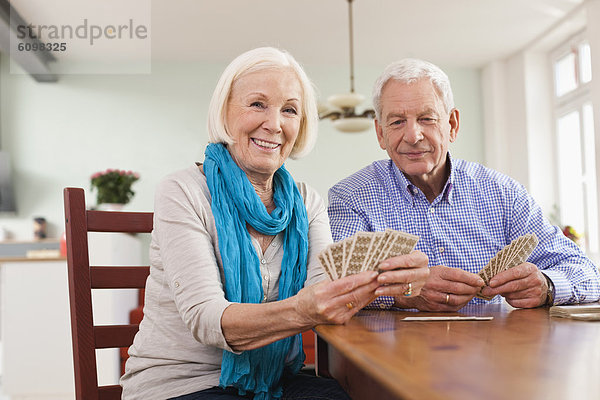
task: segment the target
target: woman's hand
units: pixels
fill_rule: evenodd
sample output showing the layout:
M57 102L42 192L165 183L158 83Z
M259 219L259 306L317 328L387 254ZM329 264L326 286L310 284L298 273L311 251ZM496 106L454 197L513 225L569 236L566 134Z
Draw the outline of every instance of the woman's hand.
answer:
M333 281L322 282L302 289L296 295L284 300L259 304L249 303L233 303L226 308L221 319L221 325L226 341L233 350L242 351L258 348L278 340L304 331L320 324L343 324L362 308L376 298L375 291L378 287L377 278L378 274L374 271L368 271L353 275Z
M405 298L405 296L418 296L429 276L428 257L420 251L414 251L410 254L394 257L386 260L380 264L380 273L373 271L366 271L359 274L347 276L331 282L324 282L302 289L297 296L297 309L300 315L306 318L314 325L327 323L342 324L349 320L354 314L374 300L377 296L389 296Z
M376 280L380 286L374 293L378 296L392 296L396 298L401 298L415 296L419 295L429 276L428 257L423 253L419 251L414 251L409 254L393 257L384 261L379 265L380 273Z
M302 289L293 297L280 301L261 304L237 303L231 305L224 311L221 322L224 335L232 349L241 351L260 347L293 334L304 331L320 324L344 324L361 309L381 295L398 296L408 300L404 295L410 282L413 297L419 294L429 274L427 255L416 251L408 255L390 258L381 264L381 272L369 271L347 276L338 280L322 282Z
M352 275L333 281L322 282L302 289L296 296L297 303L296 308L301 318L307 319L309 327L321 324L342 324L346 322L362 308L378 297L375 292L380 285L377 281L378 273L374 271L366 271L361 273Z

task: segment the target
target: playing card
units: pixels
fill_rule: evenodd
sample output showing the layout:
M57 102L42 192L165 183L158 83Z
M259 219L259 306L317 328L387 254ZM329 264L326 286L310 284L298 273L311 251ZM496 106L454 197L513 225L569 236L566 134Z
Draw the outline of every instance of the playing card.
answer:
M338 271L333 260L333 257L331 253L331 249L332 248L328 247L325 252L325 254L329 262L330 267L332 271L331 271L333 276L335 276L338 278L340 277L338 273Z
M380 247L382 243L382 239L384 238L386 232L372 232L372 238L367 255L363 264L361 271L371 270L375 269L375 265L372 262L374 255L380 251Z
M511 259L506 261L506 269L511 268L520 264L524 263L531 254L539 242L538 237L534 234L527 234L522 237L523 239L521 245L517 250Z
M497 274L515 266L519 265L526 261L529 256L537 245L538 241L536 234L527 234L515 239L509 244L502 249L480 270L479 275L484 281L486 286L489 285L489 281ZM475 296L489 301L492 297L481 296L481 291Z
M489 267L489 263L481 269L478 274L484 281L486 284L486 286L489 282L489 271L488 273Z
M351 252L349 261L346 268L345 275L355 274L361 272L363 264L367 256L373 237L372 233L368 232L360 232L355 235L352 252Z
M405 232L397 231L393 231L392 234L394 238L391 244L388 252L385 259L401 255L410 253L413 249L419 239L418 236L410 234Z
M504 246L496 255L493 259L495 259L495 260L492 271L492 276L493 276L500 272L500 270L503 265L505 259L509 256L510 256L509 252L511 252L512 247L508 246Z
M340 277L342 276L342 271L344 258L343 249L343 242L337 242L329 246L328 249L329 258L333 267L335 268L337 276Z
M508 245L504 247L499 251L496 254L486 265L480 272L479 274L484 280L487 286L492 277L499 273L502 265L503 260L507 258L511 254L516 244L515 240Z
M494 276L499 273L502 267L503 260L513 251L513 247L509 245L502 248L490 261L490 280Z
M496 272L497 272L498 258L492 258L489 262L488 273L489 271L489 277L491 280L491 277L495 276Z
M341 271L343 272L345 269L347 253L347 245L348 241L347 240L343 240L339 243L341 243L342 255L342 260Z
M342 267L342 277L346 275L346 271L353 251L354 245L354 241L355 237L353 235L352 237L348 237L343 240L344 244L344 263Z
M327 273L332 280L341 278L347 275L354 274L367 270L376 270L379 263L387 258L403 254L408 254L414 247L418 240L418 236L413 235L403 232L388 229L382 232L359 232L351 237L346 238L339 242L330 245L319 254L318 258Z
M527 240L526 236L521 236L514 240L507 246L511 250L507 254L503 262L502 269L503 270L510 268L515 265L511 265L511 260L515 258Z
M457 321L488 321L493 319L493 316L426 316L428 317L421 316L416 317L404 317L401 321Z
M370 261L369 262L373 270L377 268L377 266L383 259L382 257L390 245L389 238L392 234L393 230L387 228L382 234L381 240L379 242L377 247L370 257Z
M379 256L378 263L388 258L388 255L391 249L392 245L393 242L397 239L398 235L398 231L397 231L390 229L386 229L385 234L386 232L384 243Z
M479 275L484 281L486 286L489 285L489 281L498 273L503 269L501 263L513 252L514 248L517 244L517 239L516 239L508 245L501 249L484 267L480 270ZM487 300L491 300L492 297L484 297L480 291L476 297L478 297Z
M331 280L334 280L338 278L332 274L330 265L328 257L325 252L324 250L323 252L319 253L317 257L324 269L326 273L327 273Z

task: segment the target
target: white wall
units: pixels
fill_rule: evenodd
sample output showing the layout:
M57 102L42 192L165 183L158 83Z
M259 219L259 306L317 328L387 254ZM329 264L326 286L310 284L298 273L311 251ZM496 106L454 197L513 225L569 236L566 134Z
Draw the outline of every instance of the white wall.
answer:
M587 1L586 8L587 20L591 22L587 26L587 36L589 40L592 56L592 69L591 98L593 105L594 131L596 135L596 139L595 143L596 149L596 155L600 154L600 66L600 0ZM597 198L600 199L600 164L598 156L596 158L596 166L597 170L596 177Z
M482 82L484 110L485 158L489 166L513 177L525 185L548 216L558 203L555 185L556 165L556 156L553 107L552 76L549 53L555 48L580 31L587 29L592 55L593 80L591 89L596 133L600 132L600 80L596 79L600 74L600 34L600 0L588 0L520 51L502 60L497 60L485 66L482 71ZM600 174L598 180L599 184L598 189L600 195ZM599 150L600 145L597 140L596 145Z
M552 98L550 70L547 55L542 52L527 50L501 61L495 61L484 68L482 74L482 86L484 95L485 157L487 165L512 177L527 187L529 191L545 211L550 212L555 202L554 182L551 178L554 171L554 155L551 102Z
M56 83L37 83L27 75L10 73L9 59L5 56L0 59L0 113L2 149L11 153L18 211L16 215L0 215L0 224L13 234L14 239L32 239L32 217L43 216L48 220L49 236L58 237L63 230L62 187L79 186L89 191L89 176L94 172L108 168L129 169L141 173L141 179L134 184L135 196L127 208L133 210L152 210L155 184L167 174L202 159L207 140L205 131L206 111L213 88L224 65L153 63L151 75L65 75ZM318 144L312 154L299 161L289 161L287 165L296 178L311 183L324 197L331 185L374 160L387 157L379 148L373 131L357 134L344 134L333 130L329 121L321 121ZM451 149L454 156L483 162L482 118L480 76L477 69L448 68L462 120L459 139ZM348 90L347 66L309 66L305 69L317 86L322 98ZM356 91L370 97L372 83L385 66L356 66ZM94 195L88 195L88 203L95 204Z

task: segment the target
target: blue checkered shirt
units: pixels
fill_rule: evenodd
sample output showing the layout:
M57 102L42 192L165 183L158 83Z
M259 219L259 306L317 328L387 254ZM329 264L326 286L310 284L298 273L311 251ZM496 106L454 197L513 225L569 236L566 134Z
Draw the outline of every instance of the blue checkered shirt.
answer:
M387 228L408 232L420 236L416 248L428 256L430 265L443 265L477 273L500 250L514 239L528 233L535 233L540 242L527 261L538 266L555 285L555 304L597 301L600 297L600 275L598 269L583 253L578 246L564 236L561 231L546 220L540 208L522 185L507 176L475 163L448 157L451 166L450 176L441 194L430 203L420 189L410 182L390 159L377 161L341 181L329 190L329 203L328 210L334 242L362 231L383 231ZM388 309L394 302L393 298L381 296L370 305ZM498 295L490 301L475 298L468 304L491 303L500 303L502 298Z

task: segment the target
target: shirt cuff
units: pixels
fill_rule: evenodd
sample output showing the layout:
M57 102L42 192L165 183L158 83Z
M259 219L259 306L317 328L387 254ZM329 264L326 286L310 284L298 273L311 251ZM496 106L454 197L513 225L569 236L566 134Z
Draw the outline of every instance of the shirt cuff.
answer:
M555 292L554 293L554 301L552 305L564 304L569 302L572 296L572 292L571 288L572 286L570 282L561 271L546 269L541 272L550 279L554 285Z
M375 309L388 310L393 307L395 302L395 298L391 296L380 296L366 306L365 309Z

